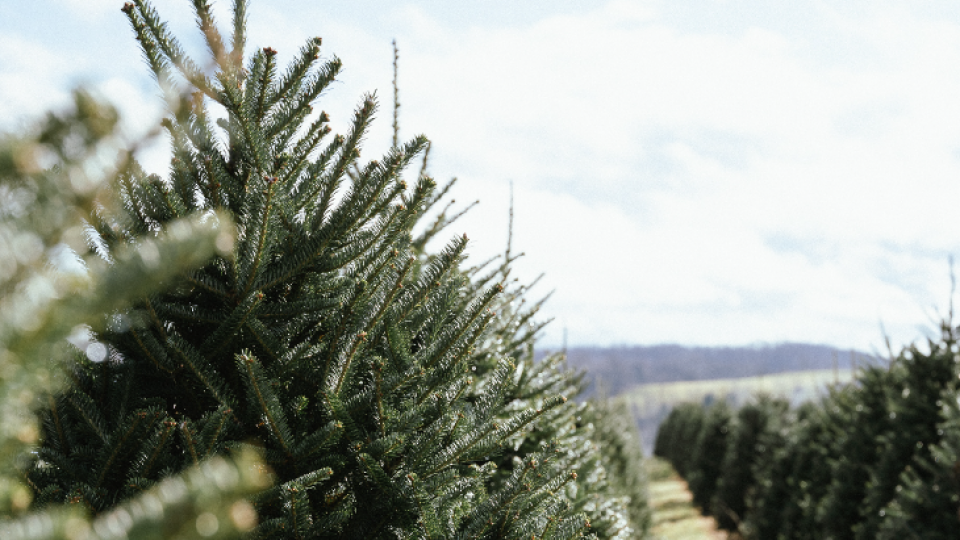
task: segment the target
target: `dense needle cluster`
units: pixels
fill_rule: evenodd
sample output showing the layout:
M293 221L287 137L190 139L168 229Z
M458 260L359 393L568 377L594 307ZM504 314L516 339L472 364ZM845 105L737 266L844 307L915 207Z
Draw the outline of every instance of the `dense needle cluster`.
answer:
M930 339L924 348L912 344L891 357L888 365L860 365L853 384L833 387L821 400L791 409L781 400L761 397L733 412L724 401L708 407L688 403L674 409L659 430L654 452L670 460L690 484L696 501L726 529L737 530L744 538L839 539L859 540L912 538L943 539L955 538L960 522L960 400L957 328L949 316L942 322L940 339Z

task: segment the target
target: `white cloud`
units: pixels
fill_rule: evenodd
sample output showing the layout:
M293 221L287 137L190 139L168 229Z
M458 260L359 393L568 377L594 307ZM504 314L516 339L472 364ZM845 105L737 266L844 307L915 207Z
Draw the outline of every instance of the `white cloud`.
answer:
M45 111L55 103L64 103L69 95L69 89L63 87L63 79L58 73L67 67L68 61L54 51L37 41L24 36L10 35L0 35L0 49L4 50L7 58L0 66L0 116L3 120L3 129L17 129L23 127L31 120Z
M413 17L412 78L439 82L418 89L407 109L446 150L448 168L465 170L474 184L465 188L487 200L511 178L534 194L518 212L518 244L529 253L526 266L543 268L558 290L549 310L567 321L574 339L603 343L676 340L718 343L802 339L865 347L878 342L880 318L900 342L914 338L931 299L945 296L946 254L957 249L957 219L950 208L960 188L956 159L958 71L937 61L916 63L959 37L957 27L910 19L900 39L916 51L851 71L810 61L802 45L771 31L753 28L739 34L688 34L646 18L628 27L605 9L584 18L558 17L525 28L477 29L444 35L435 25ZM781 253L763 237L787 231L808 244L824 238L839 245L831 260L815 261L796 253ZM861 32L872 47L884 43L886 26L871 19ZM710 138L732 143L733 164L711 154ZM657 154L670 164L668 172L645 171L643 157ZM469 223L488 231L490 221L506 214L501 206ZM701 333L685 335L686 321L704 317L711 314ZM904 260L914 263L881 277L879 268ZM661 315L644 320L642 335L633 331L651 308ZM763 297L790 301L782 305L764 305ZM554 194L555 188L575 192L578 197ZM880 246L868 253L858 247L863 243ZM920 289L909 272L922 272Z
M705 10L682 2L611 2L587 10L528 13L510 26L493 26L460 13L455 20L418 2L334 6L309 2L252 5L249 47L276 47L283 66L311 35L322 35L325 55L342 57L346 70L321 103L342 131L363 91L378 90L383 108L368 139L369 158L384 150L390 137L390 38L397 37L401 48L402 135L425 132L435 141L432 173L462 176L456 198L483 202L453 229L469 233L474 261L501 251L505 245L509 181L516 185L515 248L528 252L517 268L528 279L545 270L544 290L558 290L545 311L567 326L574 343L680 342L709 344L788 340L817 341L864 348L880 343L881 319L897 344L915 338L932 303L947 304L947 254L960 251L960 181L960 21L921 15L914 6L877 4L855 13L838 2L805 7L803 23L789 24L750 4L720 23L678 16L682 9ZM131 117L151 119L157 110L145 66L137 62L131 38L104 42L102 29L124 25L121 15L108 16L107 3L90 5L79 24L88 26L98 59L118 54L116 66L75 59L79 45L50 47L48 38L4 32L0 45L29 61L0 63L0 113L42 110L65 95L72 76L85 73ZM194 54L204 55L188 12L179 0L156 3ZM74 16L84 9L76 0L61 0ZM547 341L558 343L562 324L553 324ZM230 18L218 2L221 24Z

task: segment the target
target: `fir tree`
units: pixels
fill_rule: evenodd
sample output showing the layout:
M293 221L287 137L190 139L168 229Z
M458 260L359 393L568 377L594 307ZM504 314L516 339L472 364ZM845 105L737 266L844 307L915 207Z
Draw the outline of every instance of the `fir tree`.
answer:
M705 414L703 405L692 403L681 403L672 409L658 430L654 454L668 460L681 477L688 478L692 466L693 454L696 448L697 439L702 428Z
M796 420L788 422L786 433L771 437L765 444L776 446L782 445L777 451L765 453L771 458L769 462L758 464L756 473L758 491L751 497L742 531L747 538L813 539L821 537L819 525L816 520L816 509L829 481L829 469L826 465L828 457L828 442L832 436L830 407L828 399L820 403L805 403L796 410Z
M694 447L690 470L687 477L694 504L700 507L705 516L709 511L709 505L714 493L721 474L726 452L733 417L730 406L722 400L713 404L706 412L702 426Z
M798 410L791 410L778 417L771 418L767 430L760 435L757 446L759 458L753 469L754 483L753 489L747 494L747 510L738 530L744 538L753 539L777 538L777 533L781 528L783 510L791 501L791 490L787 484L789 473L793 469L792 458L792 450L797 441L795 437L798 432L795 428Z
M643 464L642 447L636 421L627 402L620 400L597 400L590 403L593 409L591 413L592 421L595 427L595 437L612 494L623 499L628 512L629 525L633 532L631 537L638 538L646 537L652 524L652 516L648 502L646 473Z
M147 0L138 0L123 5L147 61L174 108L164 126L174 146L169 175L163 179L132 166L116 183L123 208L95 212L89 220L93 242L107 260L149 235L170 233L175 221L191 214L237 224L236 244L198 270L183 272L168 291L139 296L131 308L117 314L94 336L109 354L100 362L78 358L66 390L52 396L42 415L41 447L28 473L38 507L66 501L100 514L183 469L213 456L256 448L277 479L276 485L252 499L259 518L255 538L573 538L591 534L591 515L603 537L622 537L621 530L605 525L624 519L624 504L593 490L603 467L589 433L576 426L577 407L560 393L577 390L575 381L558 369L559 359L533 364L534 309L513 308L499 297L520 298L505 280L511 256L494 272L460 269L467 238L455 237L440 253L428 254L424 247L448 219L416 236L413 227L443 196L423 169L409 186L402 174L428 147L425 137L394 145L380 161L360 162L360 143L377 108L372 96L363 99L346 135L331 136L326 113L314 113L313 104L341 70L339 59L319 60L320 38L310 40L281 75L273 48L255 50L246 64L246 1L233 1L231 39L220 34L207 1L193 0L195 13L216 69L209 73L188 57ZM599 473L577 477L578 466ZM176 88L181 78L190 85L183 93Z
M942 340L928 343L928 353L915 346L906 347L892 362L889 368L869 367L861 370L854 385L835 388L820 403L801 406L797 420L782 438L774 435L770 440L781 446L770 462L760 462L757 471L757 492L749 500L747 515L742 531L747 538L953 538L958 524L954 467L957 453L952 443L953 403L957 401L955 339L949 323L944 321Z
M755 470L758 460L767 453L759 447L774 418L785 415L789 405L786 401L765 395L761 395L739 408L731 432L716 490L710 505L711 514L716 518L720 527L729 530L737 530L745 515L748 492L755 485Z
M861 520L854 528L857 539L875 539L886 516L885 507L902 488L899 477L915 461L923 462L929 460L930 445L939 443L938 425L944 420L942 398L944 391L953 396L957 390L956 339L951 323L947 319L941 326L941 340L928 340L928 351L923 351L915 346L906 347L895 360L890 370L891 383L889 387L889 429L878 438L881 454L875 465L871 468L865 496L860 510Z
M891 383L888 370L877 366L866 366L857 372L857 384L836 392L834 401L840 409L841 421L837 428L836 437L832 443L834 460L830 465L830 484L818 511L817 519L826 534L838 540L854 538L853 527L859 520L859 507L865 496L870 468L878 461L881 450L877 443L880 434L888 431L890 423L888 400L888 387Z
M552 470L576 470L582 485L569 484L565 490L571 509L588 516L593 533L602 538L646 538L649 527L649 515L642 464L641 446L633 417L624 407L597 400L571 407L558 408L548 412L530 427L529 432L513 438L506 451L495 459L501 478L522 463L522 456L550 442L567 449L549 465ZM496 316L489 325L485 353L477 356L482 371L485 356L492 352L504 353L519 361L519 375L508 395L514 407L540 407L544 396L553 394L574 395L581 393L583 376L564 370L564 354L552 354L534 363L533 340L545 323L534 321L546 298L528 304L526 296L536 283L518 286L510 285L511 264L519 255L512 254L513 206L511 202L507 248L497 268L484 274L482 267L472 269L472 287L478 287L495 278L509 285L497 301Z
M511 438L504 451L493 459L498 468L493 482L500 483L523 464L523 457L548 444L564 449L539 474L560 474L564 471L576 470L580 486L570 483L565 487L568 509L588 516L591 531L601 538L642 538L646 536L645 522L632 519L637 505L647 508L645 495L633 492L634 498L627 498L616 479L607 472L618 464L607 459L608 447L622 441L622 433L618 439L609 439L607 430L597 428L598 408L605 408L603 403L588 402L572 407L560 407L546 413L531 426L529 431ZM583 375L565 371L563 354L552 354L534 363L533 340L544 324L533 319L546 299L527 304L526 296L535 283L527 285L508 286L501 295L494 310L496 315L489 325L483 352L476 355L479 374L489 370L493 353L508 355L518 360L518 374L506 397L513 409L541 407L545 395L575 395L581 392ZM484 274L483 270L488 263L468 271L475 276L470 285L475 288L495 279L510 285L510 263L518 256L511 253L513 210L512 202L507 247L499 267ZM635 448L637 454L625 453L620 456L629 461L628 467L638 470L641 459L638 439ZM636 478L631 485L643 484L642 476Z
M712 494L712 512L727 528L736 526L743 537L752 539L927 538L956 538L960 496L958 419L960 415L956 331L949 317L941 323L941 339L928 341L925 351L914 344L904 348L887 367L868 366L860 370L853 384L833 387L823 399L788 412L784 404L768 414L760 414L749 405L740 410L731 424L729 412L707 411L689 474L691 489L701 502L709 489L722 432L715 426L729 425L729 441L719 480ZM658 451L675 459L678 452L672 441L680 439L680 423L685 413L678 408L670 414L657 441ZM724 524L724 512L731 518Z
M919 456L902 474L893 500L885 508L885 518L880 525L877 537L885 540L904 539L945 540L955 538L960 527L960 406L955 392L945 392L941 404L946 418L938 427L939 443L931 446L929 456Z
M663 420L659 424L653 447L653 456L660 457L669 460L672 453L672 441L677 430L679 412L678 406L674 406Z

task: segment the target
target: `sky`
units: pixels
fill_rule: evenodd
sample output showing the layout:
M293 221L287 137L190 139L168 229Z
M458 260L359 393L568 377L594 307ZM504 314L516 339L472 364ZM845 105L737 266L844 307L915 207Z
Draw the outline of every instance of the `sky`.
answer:
M457 176L456 200L481 202L448 232L468 234L471 262L504 251L512 184L515 213L513 247L525 253L515 269L522 282L544 275L531 295L553 293L541 316L553 319L540 343L558 347L566 333L569 345L685 344L710 346L806 341L868 351L883 350L885 334L896 348L930 335L951 304L949 256L960 254L960 13L957 2L703 0L515 1L251 0L248 46L275 48L283 66L310 37L322 36L324 58L341 57L345 71L315 106L328 112L340 132L366 92L378 92L382 106L363 153L370 160L390 147L392 40L398 41L401 139L424 133L432 142L430 173L442 182ZM0 130L17 131L50 109L64 106L73 87L84 83L118 105L131 140L155 124L164 109L117 0L0 1ZM196 59L207 60L187 0L154 0L153 4ZM166 149L162 141L140 155L147 170L166 173ZM226 30L230 1L218 0L215 12Z

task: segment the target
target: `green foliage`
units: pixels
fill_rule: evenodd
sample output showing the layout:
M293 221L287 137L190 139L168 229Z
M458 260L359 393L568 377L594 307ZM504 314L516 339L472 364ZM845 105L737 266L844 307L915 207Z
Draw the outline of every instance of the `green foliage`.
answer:
M746 501L747 510L739 526L739 531L745 538L776 538L782 522L783 511L790 504L793 491L788 484L789 474L793 469L792 452L796 445L798 430L794 429L794 424L798 421L797 416L806 417L811 406L803 406L798 410L788 411L779 417L775 416L770 418L768 428L758 438L758 459L753 468L755 483L748 490Z
M705 411L693 458L685 474L696 501L702 503L709 492L712 497L711 513L724 527L739 532L742 537L795 539L952 538L960 526L960 482L956 471L960 469L958 365L956 331L949 318L942 323L940 340L930 340L923 349L914 345L904 348L886 367L862 366L852 385L834 387L818 402L804 404L795 410L761 399L740 409L731 423L729 412L715 406ZM688 406L672 411L658 436L657 449L671 459L678 459L682 418L696 417ZM724 439L723 426L729 426L728 446L723 450L717 442ZM721 452L725 456L719 469L716 461ZM720 472L714 488L710 482Z
M834 538L854 538L853 528L859 521L859 507L865 496L870 470L877 462L881 448L877 443L881 434L890 430L890 420L888 398L888 387L892 382L889 370L874 366L867 366L859 372L858 385L836 390L832 397L840 419L831 448L830 485L823 499L819 504L817 519Z
M710 504L711 514L717 517L719 527L729 530L737 530L746 512L746 498L751 487L755 485L755 471L757 464L767 452L766 448L761 442L773 423L771 419L781 417L788 411L789 405L786 401L761 394L754 400L741 407L736 413L725 454L717 487Z
M960 512L960 407L955 396L945 395L941 403L944 410L945 419L938 427L940 442L929 447L930 456L921 457L907 467L901 476L894 498L885 508L885 518L880 525L877 538L886 539L916 539L945 540L956 537Z
M83 301L101 319L90 327L101 356L76 355L68 365L68 385L42 399L39 447L24 470L39 510L67 503L105 519L163 488L165 480L222 456L259 455L276 482L249 499L257 517L249 538L626 538L645 529L638 480L610 482L607 467L633 474L640 443L621 434L615 455L600 452L612 435L581 421L593 408L565 398L579 391L579 379L563 370L561 355L534 364L533 343L542 324L533 320L541 303L525 304L527 288L509 281L510 248L498 269L460 268L468 239L455 236L436 254L425 248L453 219L444 208L433 226L417 227L445 194L426 173L426 138L394 144L380 160L360 161L361 142L378 108L372 95L363 99L346 134L331 136L327 114L314 112L314 103L340 72L340 60L319 61L320 38L311 39L282 74L272 48L257 49L244 64L246 1L233 1L232 38L221 36L205 0L195 0L194 9L215 67L207 72L187 55L147 0L138 0L122 8L172 109L163 126L174 148L168 177L149 175L130 160L109 187L118 204L97 206L83 218L92 247L114 272L124 268L128 250L137 250L143 267L160 266L147 283L165 279L166 289L130 287L117 275L104 283L127 290L127 306ZM235 222L235 235L224 236L224 228L196 237L220 249L199 250L196 259L181 260L166 246L188 245L183 223L207 226ZM424 159L413 181L403 177L418 159Z
M51 114L37 129L18 137L6 136L0 144L0 254L0 407L0 538L62 539L155 538L176 534L183 539L204 537L233 538L252 527L256 518L252 508L241 497L263 487L268 478L257 468L259 460L249 453L238 456L236 461L209 460L127 502L111 513L93 520L78 506L55 506L42 513L24 514L33 497L31 486L16 474L19 454L36 443L40 430L29 412L38 396L61 386L57 358L64 357L67 334L103 328L111 315L137 298L169 283L173 277L206 261L217 249L230 247L233 229L223 215L187 216L172 222L167 232L137 236L131 244L118 248L109 264L83 243L84 229L96 214L118 205L110 190L130 165L128 153L122 152L118 163L113 158L122 147L115 135L116 111L80 90L74 94L74 109L62 115ZM85 352L93 357L101 353L95 346Z
M830 479L828 464L831 456L829 452L830 444L836 435L832 427L836 425L836 410L827 398L822 407L811 405L799 411L793 443L788 446L785 453L787 461L786 474L785 478L789 496L782 511L779 534L786 534L791 538L814 538L820 536L821 528L816 519L817 503L824 495Z
M942 328L942 338L938 341L929 340L926 352L913 345L902 351L890 367L891 383L888 388L889 430L879 435L880 455L875 466L871 468L865 497L861 509L861 522L853 528L858 539L875 539L886 514L885 507L902 488L899 477L913 464L926 462L930 456L930 446L940 442L939 424L944 420L942 395L957 396L956 338L949 322L945 322Z
M706 412L702 426L695 442L688 479L690 489L693 495L693 502L706 514L709 510L709 504L713 496L720 478L729 440L733 417L730 406L724 401L719 401L712 405Z
M0 524L0 537L7 539L63 538L69 540L120 540L128 538L147 540L158 540L172 538L212 538L217 539L238 538L253 528L256 523L256 513L251 504L242 498L266 487L272 479L262 471L257 456L241 456L234 463L217 456L176 476L171 477L100 516L91 522L74 508L58 507L15 521Z
M697 439L702 428L706 410L700 404L690 403L683 403L672 409L658 431L655 444L654 454L668 460L682 477L688 477L693 465L693 454L696 447Z
M629 526L632 531L631 538L646 537L649 533L652 522L652 518L647 490L648 481L643 459L639 432L635 418L627 402L620 400L598 400L591 403L590 419L594 426L594 436L612 495L623 499L628 512Z

